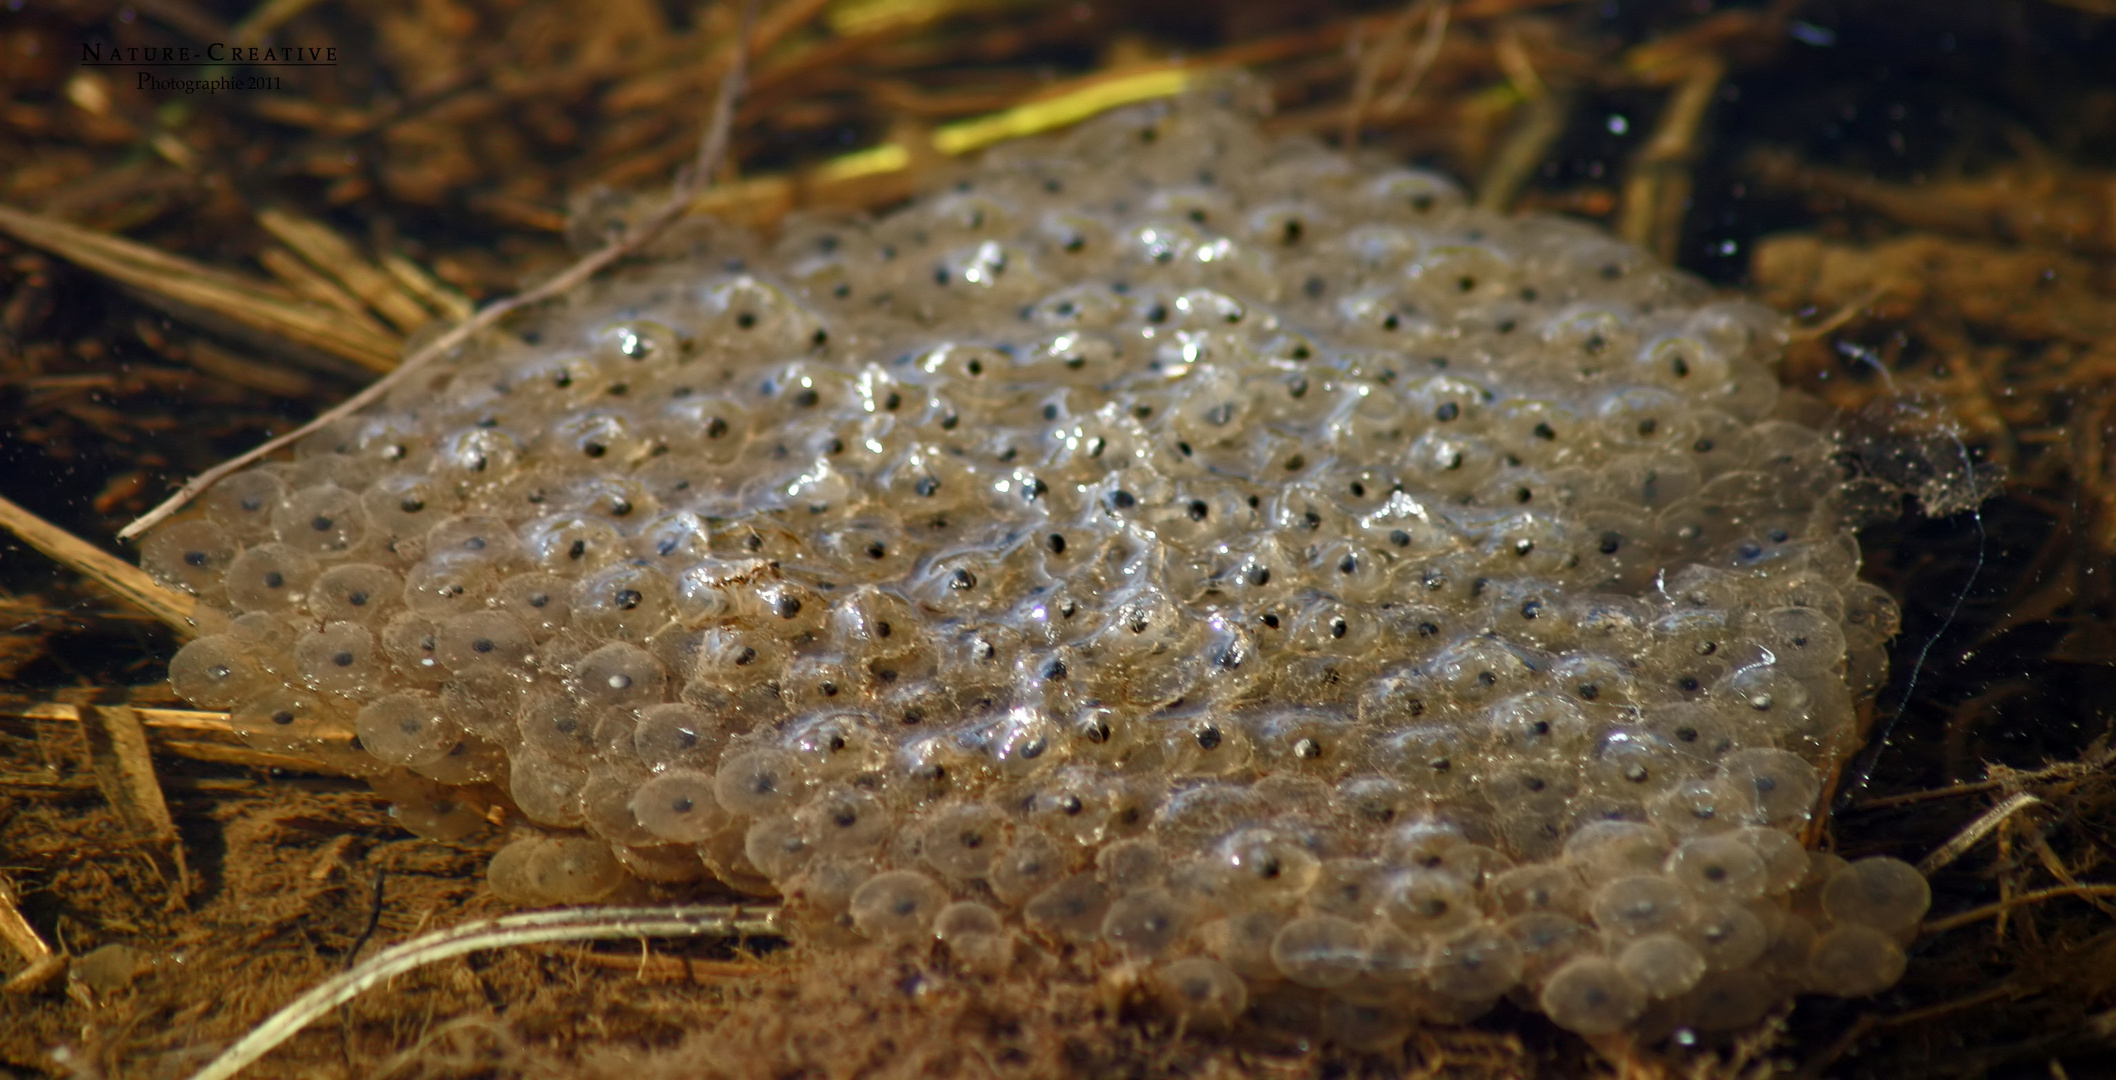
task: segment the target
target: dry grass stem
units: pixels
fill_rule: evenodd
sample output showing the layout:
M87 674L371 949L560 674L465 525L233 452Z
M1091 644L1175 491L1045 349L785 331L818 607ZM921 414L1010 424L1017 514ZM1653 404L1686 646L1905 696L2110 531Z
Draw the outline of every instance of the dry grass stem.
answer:
M0 873L0 937L33 967L53 959L54 952L23 915L19 907L16 890L12 882L4 873Z
M1410 64L1398 81L1382 94L1377 103L1378 112L1384 116L1394 116L1405 109L1437 61L1447 36L1452 10L1449 0L1439 0L1428 20L1424 36Z
M1478 183L1475 202L1479 207L1503 212L1511 209L1532 176L1565 131L1574 104L1570 93L1553 92L1528 100L1521 108L1521 113Z
M932 137L933 149L951 156L966 154L1005 141L1032 136L1074 124L1111 109L1175 95L1202 84L1210 75L1208 70L1186 67L1173 67L1134 73L1092 76L1068 85L1055 94L988 116L937 128Z
M716 906L677 906L662 908L576 908L516 914L437 931L378 952L355 967L312 988L263 1022L194 1076L191 1080L227 1080L329 1011L393 977L439 961L477 951L545 943L637 938L713 936L731 938L776 936L780 931L777 909Z
M381 258L381 265L407 292L416 297L426 306L447 319L464 320L475 314L475 307L468 298L435 278L415 262L397 253L386 253Z
M99 786L122 820L138 835L160 841L173 841L177 832L154 771L145 728L137 709L122 705L88 705L80 707L91 758Z
M314 757L282 751L256 749L248 745L224 713L173 708L133 707L154 752L195 760L243 767L331 776L350 775L342 767ZM73 724L84 724L92 707L59 701L27 701L0 697L0 717Z
M373 373L387 372L396 366L401 343L330 307L310 304L275 286L176 256L142 244L0 204L0 231L134 289L157 306L211 323L237 328L345 360Z
M1917 864L1920 871L1928 875L1960 858L2013 816L2028 807L2042 804L2043 800L2026 792L2016 792L1976 819Z
M173 902L180 903L189 892L189 872L183 848L156 774L144 727L137 711L127 705L88 705L81 709L91 765L103 797L132 834L148 843L149 854L161 872Z
M399 334L412 334L434 318L434 312L428 311L389 274L366 259L352 243L322 223L282 208L266 208L257 212L258 223L320 273L327 276L394 327Z
M195 604L193 597L164 588L152 580L144 571L93 546L6 499L0 497L0 526L43 554L100 585L122 601L170 626L180 638L188 638L196 632L192 620Z
M1345 116L1340 145L1350 148L1359 145L1362 124L1383 70L1407 44L1412 26L1421 15L1427 16L1430 39L1431 21L1445 16L1432 14L1435 0L1416 0L1396 18L1390 21L1380 38L1367 47L1359 61ZM1359 38L1352 40L1357 47Z
M1652 136L1636 155L1624 189L1616 232L1624 239L1652 252L1665 261L1675 262L1685 213L1695 185L1691 170L1698 152L1699 131L1727 71L1724 61L1706 53L1695 58L1672 93Z

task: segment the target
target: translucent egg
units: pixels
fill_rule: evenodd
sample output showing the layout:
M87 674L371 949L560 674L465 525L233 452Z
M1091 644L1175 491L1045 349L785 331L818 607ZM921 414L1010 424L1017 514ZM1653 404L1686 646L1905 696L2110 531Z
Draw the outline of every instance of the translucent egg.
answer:
M571 623L570 595L572 583L565 578L543 574L521 574L508 577L490 598L494 610L510 616L527 629L536 641L547 640Z
M523 745L538 751L561 759L582 759L594 754L600 747L599 731L607 720L612 719L616 711L604 707L579 703L567 696L548 692L540 692L528 696L513 719L513 727Z
M1751 836L1745 830L1713 834L1686 841L1669 856L1665 871L1672 880L1701 898L1715 901L1752 899L1763 894L1769 884L1768 869Z
M1090 874L1076 874L1061 879L1027 899L1022 905L1023 920L1031 930L1051 940L1065 942L1085 942L1093 939L1100 930L1110 905L1109 892Z
M1661 829L1643 823L1623 821L1603 821L1582 825L1565 841L1564 852L1565 861L1575 867L1590 886L1598 887L1618 878L1660 872L1670 846L1669 837Z
M1241 978L1222 964L1208 957L1192 957L1173 962L1155 970L1152 976L1157 998L1163 1009L1202 1031L1229 1026L1246 1010L1248 1003L1247 987Z
M1512 915L1523 915L1535 912L1550 912L1569 915L1584 914L1587 894L1582 879L1571 867L1559 864L1538 864L1519 867L1499 874L1488 886L1488 891L1503 912Z
M447 518L459 509L460 501L450 487L432 478L415 473L399 473L383 476L361 494L361 503L369 523L384 539L397 540L423 536L439 521Z
M452 787L461 787L496 780L504 773L505 752L471 735L457 741L440 759L407 768L416 775Z
M308 591L307 605L310 612L325 622L352 622L379 629L398 608L402 589L402 580L395 572L382 566L366 563L343 563L322 571Z
M1433 989L1444 996L1463 1002L1489 1003L1515 984L1521 976L1525 961L1518 942L1498 926L1484 923L1438 941L1433 947L1429 960L1428 978Z
M226 624L225 635L237 642L264 672L285 679L294 674L292 646L301 633L290 620L279 615L257 612L241 616Z
M530 521L522 530L522 546L533 562L554 575L577 575L596 570L625 557L629 546L623 534L611 523L592 515L550 515Z
M382 761L408 766L425 764L439 759L453 748L462 733L444 715L440 702L434 695L412 691L392 694L376 699L360 709L355 719L355 728L366 751Z
M929 878L914 871L895 870L877 874L861 885L851 896L850 911L855 928L868 937L885 940L909 940L925 935L948 900L947 893Z
M570 904L587 904L602 900L618 890L626 880L626 875L607 843L585 837L561 836L544 839L531 850L522 868L529 889L551 902Z
M374 636L366 626L350 622L326 623L320 630L304 634L294 645L295 666L303 682L311 689L340 694L354 694L371 689L383 666Z
M1694 906L1681 887L1663 877L1638 875L1613 880L1595 892L1589 907L1595 923L1605 936L1617 941L1632 940L1656 933L1672 931L1680 927Z
M390 814L393 820L415 836L443 842L457 842L484 828L486 821L478 803L461 797L448 788L417 799L398 799L392 803Z
M1809 865L1806 851L1795 837L1785 831L1761 827L1749 827L1739 831L1747 843L1757 851L1764 861L1766 879L1765 892L1770 895L1782 894L1796 887L1806 877Z
M224 579L230 601L241 611L281 612L290 609L303 597L319 571L316 560L307 553L282 543L267 543L245 549L231 561Z
M1401 929L1415 935L1443 936L1465 929L1478 919L1479 913L1472 887L1453 875L1434 870L1414 869L1399 873L1387 885L1382 908L1384 916Z
M1741 800L1740 808L1750 823L1782 828L1796 826L1808 819L1820 794L1821 781L1814 768L1795 754L1769 748L1735 750L1721 760L1720 775Z
M489 560L448 555L430 556L406 572L401 596L405 607L413 613L435 620L482 610L499 581L498 571Z
M871 793L847 786L834 786L816 790L794 814L804 839L819 852L834 855L860 855L876 849L891 833L895 824L887 807Z
M1821 893L1822 908L1836 921L1869 926L1891 935L1903 935L1915 929L1930 906L1931 890L1923 875L1909 864L1890 857L1880 856L1856 860L1828 878Z
M674 770L656 776L641 785L631 800L632 810L642 828L665 840L680 843L700 843L708 837L726 821L714 796L713 778L702 771Z
M580 800L584 825L593 833L616 844L637 847L649 847L662 843L664 838L643 826L632 808L633 797L646 779L631 773L596 769L591 772L581 790ZM692 868L703 869L694 862Z
M252 659L250 650L235 638L224 635L210 635L187 642L172 658L169 665L169 678L175 692L187 701L204 708L230 709L264 688L266 676Z
M517 839L500 848L488 863L486 879L488 888L502 900L513 903L530 905L550 902L535 888L530 869L531 854L544 842L545 838L538 836Z
M1096 855L1097 870L1103 882L1114 890L1127 892L1157 886L1164 880L1167 870L1167 858L1161 846L1149 838L1132 838L1117 841L1103 847Z
M1210 776L1226 775L1249 764L1253 750L1248 734L1217 716L1202 715L1175 722L1164 728L1161 744L1164 754L1179 774Z
M1645 1010L1648 1000L1646 993L1614 962L1598 955L1575 958L1558 969L1545 984L1538 996L1538 1004L1553 1021L1566 1029L1582 1035L1601 1035L1614 1033L1637 1019Z
M196 595L214 589L222 584L237 553L236 545L226 529L212 521L195 518L177 522L156 531L142 544L140 560L142 568L160 583Z
M648 882L666 885L685 885L699 882L715 871L710 871L697 849L677 846L629 846L613 841L612 852L620 865L632 876Z
M298 751L306 746L324 724L337 717L318 695L288 688L276 688L246 700L230 712L230 723L250 745L263 749Z
M1754 971L1709 972L1690 993L1686 1001L1688 1019L1693 1026L1702 1031L1729 1031L1747 1028L1757 1023L1783 996L1783 990L1769 977Z
M800 824L789 815L761 818L754 822L744 833L744 854L748 861L776 882L783 882L796 876L815 855Z
M384 651L397 671L416 680L436 681L445 673L434 653L437 647L437 631L432 620L410 612L399 612L385 624L381 636Z
M1100 928L1101 939L1122 950L1146 957L1161 956L1176 943L1187 928L1190 919L1188 910L1168 890L1148 888L1122 894L1110 904Z
M1272 940L1270 952L1272 961L1281 975L1299 985L1321 989L1344 986L1358 976L1365 965L1365 931L1360 924L1333 916L1307 916L1288 921Z
M1039 830L1015 830L1010 842L995 857L985 878L998 898L1011 905L1017 905L1055 883L1070 870L1070 862L1052 838Z
M1618 970L1648 996L1657 999L1672 998L1689 991L1706 973L1706 960L1688 943L1673 933L1654 933L1639 938L1624 946L1616 959Z
M1807 984L1812 990L1841 997L1859 997L1877 993L1895 984L1906 970L1907 960L1896 940L1886 932L1865 924L1851 923L1830 930L1815 941L1807 968Z
M969 970L986 974L995 974L1005 970L1013 960L1014 943L997 913L985 905L972 901L959 901L942 908L933 921L934 935L945 944L956 962Z
M1598 950L1594 936L1588 928L1571 917L1550 912L1532 912L1506 920L1501 927L1515 942L1522 958L1522 979L1532 987L1541 985L1545 979L1573 958L1584 953Z
M585 703L610 707L635 708L660 703L665 693L665 674L661 665L648 653L637 646L619 642L606 645L581 658L568 682L568 688Z
M671 768L710 769L718 761L726 739L726 730L700 706L683 703L663 703L640 710L638 721L632 730L632 746L642 763L657 772Z
M525 747L512 752L508 791L524 816L541 825L566 828L577 827L584 823L585 815L582 799L589 777L588 771L572 761L559 758Z
M1354 858L1325 859L1321 864L1317 881L1306 900L1309 910L1318 914L1334 915L1358 921L1372 917L1379 912L1391 875L1390 865L1377 860Z
M1720 971L1745 969L1757 961L1770 945L1770 931L1761 918L1749 907L1729 900L1699 905L1682 934L1703 956L1711 970Z
M253 469L229 476L207 490L200 498L209 519L224 529L232 540L245 544L272 539L272 518L288 492L285 483L269 470Z
M1230 836L1218 849L1216 866L1225 892L1246 902L1282 902L1302 896L1314 885L1321 867L1316 857L1289 836L1267 829L1247 829Z
M448 617L437 621L435 657L443 667L459 672L476 664L527 671L533 663L534 642L527 630L513 618L496 611L478 611Z
M985 804L960 804L932 813L923 829L920 850L925 862L953 883L984 877L1005 840L1004 822L998 813Z
M713 793L719 805L732 813L750 817L763 817L777 813L790 814L805 788L792 755L783 751L766 749L746 752L724 761L714 775Z
M275 536L288 546L318 557L342 554L359 546L369 533L365 511L359 496L332 483L294 491L273 512L272 519Z

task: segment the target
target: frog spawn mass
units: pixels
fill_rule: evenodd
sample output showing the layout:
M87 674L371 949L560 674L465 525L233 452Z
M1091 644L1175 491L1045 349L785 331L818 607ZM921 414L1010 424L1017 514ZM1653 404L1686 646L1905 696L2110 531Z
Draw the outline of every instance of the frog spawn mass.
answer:
M231 477L144 546L148 569L200 597L212 624L170 664L175 687L267 745L297 748L369 774L415 832L458 836L482 823L480 792L499 792L542 831L494 858L490 884L520 902L586 902L710 875L744 891L781 895L819 941L938 942L965 969L998 972L1030 945L1144 960L1154 992L1195 1023L1306 1022L1355 1047L1398 1040L1412 1023L1473 1018L1506 995L1577 1032L1744 1025L1797 991L1866 995L1895 981L1928 892L1903 863L1812 855L1799 844L1826 770L1853 748L1855 702L1883 679L1895 605L1861 580L1828 441L1778 409L1780 323L1577 223L1475 212L1446 180L1260 136L1236 111L1193 100L1106 117L1061 137L999 150L961 182L876 221L804 221L738 258L724 236L575 299L517 338L482 343L279 462Z

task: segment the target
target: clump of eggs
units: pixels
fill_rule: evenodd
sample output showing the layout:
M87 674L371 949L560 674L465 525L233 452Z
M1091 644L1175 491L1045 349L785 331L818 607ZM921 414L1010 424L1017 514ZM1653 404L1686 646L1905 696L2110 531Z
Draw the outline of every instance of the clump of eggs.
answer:
M1398 1041L1413 1023L1469 1019L1508 996L1576 1032L1746 1025L1796 991L1867 995L1895 981L1929 893L1904 863L1809 854L1800 843L1828 770L1855 746L1855 703L1882 680L1898 610L1859 570L1830 441L1786 417L1771 370L1782 324L1583 225L1475 211L1446 179L1260 135L1238 111L1201 98L1112 115L1060 137L998 150L957 183L877 220L798 220L766 248L723 237L544 311L516 336L485 339L283 461L235 475L145 543L147 569L199 597L210 625L171 662L176 689L269 745L296 747L371 775L415 832L461 836L494 791L539 830L493 859L491 887L523 903L584 902L704 878L783 898L818 941L934 942L966 970L1002 972L1028 943L1137 960L1168 1007L1204 1025L1301 1020L1354 1047Z

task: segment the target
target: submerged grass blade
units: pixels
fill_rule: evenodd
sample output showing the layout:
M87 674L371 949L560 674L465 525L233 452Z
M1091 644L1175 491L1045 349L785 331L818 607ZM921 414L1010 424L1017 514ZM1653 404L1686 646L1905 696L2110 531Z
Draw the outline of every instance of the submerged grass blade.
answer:
M541 943L629 938L702 936L741 937L774 936L780 932L778 910L735 906L678 906L670 907L576 908L521 913L467 924L428 934L383 950L352 969L323 982L282 1008L195 1075L191 1080L228 1080L327 1012L392 977L431 963L476 951Z

